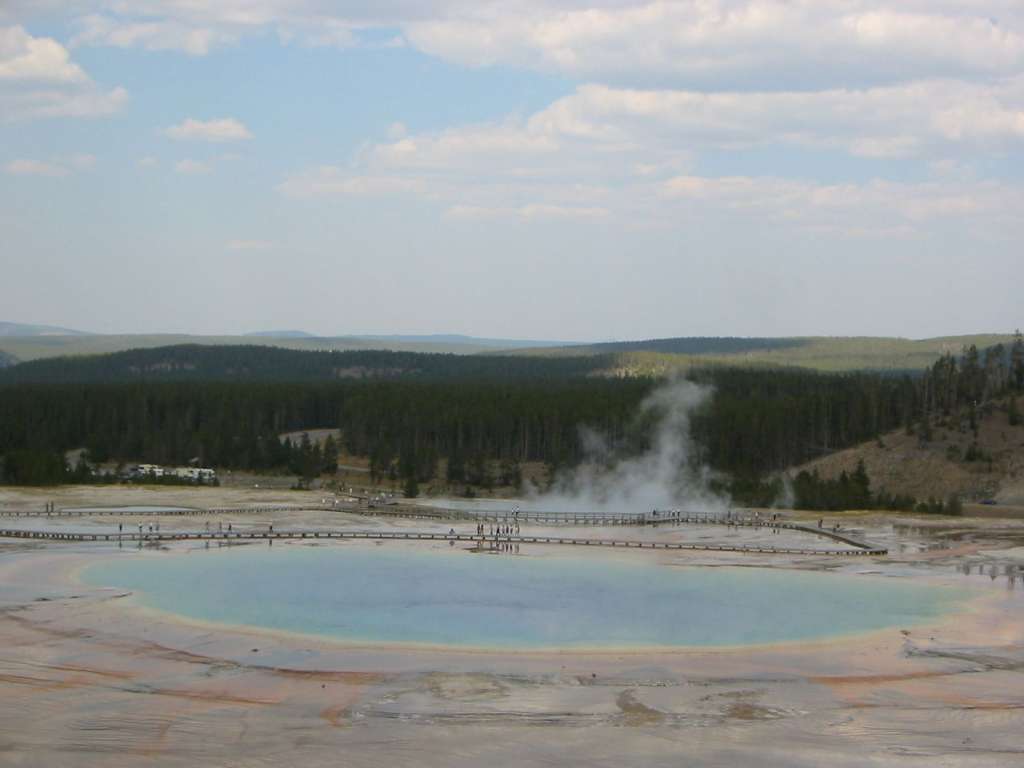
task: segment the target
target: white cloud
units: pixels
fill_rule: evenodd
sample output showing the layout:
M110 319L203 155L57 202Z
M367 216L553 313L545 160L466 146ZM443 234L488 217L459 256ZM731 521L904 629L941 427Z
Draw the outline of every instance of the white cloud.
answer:
M153 156L144 156L137 161L136 165L141 168L151 168L156 167L159 163L158 159Z
M79 65L73 62L67 49L57 41L50 38L32 36L20 26L0 27L0 120L5 122L45 118L70 117L92 117L110 114L120 109L127 100L128 95L124 88L104 89L93 82Z
M279 36L284 43L296 40L309 47L332 47L340 49L348 49L359 45L358 27L342 19L324 18L317 24L310 25L300 22L294 25L286 23L279 28Z
M128 92L121 86L108 91L90 85L79 89L55 89L20 91L8 91L0 90L0 112L8 121L50 118L71 117L89 118L109 115L119 111L128 100Z
M530 118L525 127L533 135L559 136L610 142L684 144L696 148L733 148L775 144L839 148L859 156L890 157L916 153L930 143L969 141L976 142L1024 139L1024 77L989 85L976 85L955 81L929 81L859 90L834 90L803 92L700 92L692 91L617 89L602 85L585 85Z
M609 209L605 196L690 172L694 154L777 146L841 151L856 157L946 156L951 145L964 144L964 151L1001 151L1024 141L1024 77L989 86L940 81L865 89L812 92L738 92L704 93L690 91L618 89L603 85L585 85L529 117L409 135L362 149L351 169L331 166L295 174L278 187L291 197L412 194L449 203L448 216L511 214L531 205Z
M1017 0L848 0L536 0L508 3L501 0L433 0L336 3L328 0L228 0L211 4L178 0L137 0L107 4L105 14L84 17L75 43L180 50L196 56L254 35L275 32L282 41L331 46L380 45L372 34L363 42L363 31L401 30L397 41L450 61L472 66L507 65L560 72L578 78L636 82L669 81L689 87L792 87L827 83L848 85L937 77L1007 75L1020 71L1024 56L1024 6Z
M437 56L471 66L502 64L551 70L585 78L670 78L696 85L755 84L766 87L774 80L809 83L833 79L856 82L965 73L1010 73L1018 71L1024 58L1024 9L998 0L983 7L969 0L938 2L903 2L897 12L887 0L817 0L803 3L786 0L649 0L582 8L566 2L530 2L513 7L499 2L483 2L472 8L407 23L404 31L411 44Z
M187 158L177 162L174 167L176 173L187 175L198 175L207 173L211 170L209 165L192 159Z
M220 118L204 121L187 118L180 124L167 128L165 132L168 137L179 140L199 140L217 142L244 140L253 138L252 134L244 124L234 118Z
M39 161L28 159L18 159L10 162L5 166L5 171L11 175L57 177L67 176L70 172L65 166L57 163Z
M547 133L524 130L522 125L512 122L497 125L493 124L450 129L436 134L404 137L392 143L378 145L372 149L376 160L389 166L449 169L459 166L473 166L482 158L500 158L507 164L514 164L528 158L549 155L559 149L556 141Z
M80 30L73 40L73 45L99 45L122 48L142 48L153 51L178 50L194 56L205 56L215 45L233 42L238 38L229 32L212 27L192 26L170 19L162 19L154 21L129 21L96 15L90 15L79 20Z
M65 47L51 38L34 37L26 32L20 25L0 29L0 80L67 83L80 83L88 80L86 74L78 65L71 61L69 53Z
M868 182L839 184L771 177L737 176L704 176L688 173L665 176L666 166L657 173L621 173L613 169L602 172L596 155L579 154L568 163L591 161L593 180L586 183L557 163L549 174L521 174L488 156L476 156L472 174L465 163L446 170L417 161L405 167L394 165L393 157L369 152L361 165L352 168L322 167L294 175L278 186L283 195L296 199L343 197L401 197L433 203L448 220L484 220L488 219L585 221L608 217L625 228L671 228L705 227L713 219L730 228L754 225L792 231L814 232L853 237L909 236L956 222L979 231L999 227L1019 227L1024 220L1024 192L1012 184L944 178L934 182L906 183L879 179ZM552 157L574 156L579 149L570 147ZM551 164L552 156L544 155L537 162Z
M496 0L384 0L341 4L324 0L230 0L207 4L185 0L137 0L103 4L103 12L83 18L75 43L178 50L195 55L268 33L287 43L344 47L375 44L395 29L403 43L443 59L470 66L500 65L560 73L587 82L534 114L416 134L399 122L386 129L386 138L361 150L349 165L325 165L295 172L278 185L287 198L402 197L432 201L449 218L496 216L519 219L619 217L631 221L669 221L688 206L827 229L902 232L926 220L983 217L1020 201L1011 186L1004 205L978 179L967 179L969 193L955 194L962 177L942 176L938 186L886 186L884 181L848 186L786 180L737 175L708 179L695 174L712 157L766 157L766 149L784 148L778 168L787 168L795 148L819 161L826 152L876 160L913 158L926 178L930 165L950 156L987 155L1019 149L1024 136L1024 3L1014 0L715 0L525 0L514 5ZM165 130L171 138L222 141L252 137L235 117L206 121L191 118ZM686 184L698 184L701 194L686 194ZM806 154L805 176L817 172ZM800 210L812 213L815 222L804 222Z

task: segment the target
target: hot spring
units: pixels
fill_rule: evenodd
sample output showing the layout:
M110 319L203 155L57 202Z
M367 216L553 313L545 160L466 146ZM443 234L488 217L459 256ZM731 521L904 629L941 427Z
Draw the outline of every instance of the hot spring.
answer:
M86 568L82 577L88 584L132 590L142 605L193 619L317 635L352 643L394 643L532 650L574 648L730 646L819 639L926 622L954 609L969 595L964 590L875 576L739 567L674 567L643 559L576 556L510 556L356 545L256 547L121 556Z

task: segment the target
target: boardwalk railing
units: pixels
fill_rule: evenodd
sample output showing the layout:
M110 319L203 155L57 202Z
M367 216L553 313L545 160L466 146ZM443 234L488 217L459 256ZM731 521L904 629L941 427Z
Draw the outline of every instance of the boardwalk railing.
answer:
M78 542L136 542L140 545L153 543L191 541L210 541L225 542L267 540L378 540L437 541L474 543L483 546L494 543L609 547L627 549L707 551L822 556L849 556L886 555L888 550L879 548L857 549L820 549L651 541L639 541L593 538L516 535L484 536L469 534L430 532L364 531L278 531L97 533L0 529L0 537L9 538Z
M160 515L167 516L241 515L330 510L361 515L405 519L454 520L503 524L530 523L552 526L645 526L695 524L792 530L824 537L870 552L875 552L874 546L838 530L810 526L731 511L723 514L682 510L654 510L649 513L621 513L617 514L514 510L457 509L393 503L377 505L371 502L368 507L356 507L331 503L299 505L265 505L230 507L133 510L125 507L62 509L46 512L0 510L0 517L39 518Z
M837 531L730 511L725 513L713 513L682 510L654 510L649 513L629 513L613 514L531 511L457 509L392 504L390 505L359 510L360 515L413 519L458 520L473 520L480 522L582 526L628 526L697 524L702 525L723 525L735 527L770 528L798 531L821 536L869 551L874 549L873 545Z

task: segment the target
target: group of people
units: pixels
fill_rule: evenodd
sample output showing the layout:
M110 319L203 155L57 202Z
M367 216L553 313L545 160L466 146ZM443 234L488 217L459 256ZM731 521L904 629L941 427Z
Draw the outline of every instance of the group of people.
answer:
M224 532L224 522L218 522L218 532ZM211 532L211 523L206 520L205 527L206 532ZM232 532L233 528L232 523L228 523L226 529L228 533ZM270 529L272 532L272 524Z
M141 523L138 524L138 532L140 536L144 533L144 527L148 533L159 533L160 529L159 521L154 524L148 524L148 528ZM118 534L123 533L124 523L118 523Z
M520 533L520 527L517 521L516 523L506 524L496 526L492 524L486 534L489 537L511 536L512 535L518 536ZM478 523L476 527L476 535L481 537L485 536L485 527L484 523ZM454 533L454 528L451 532Z

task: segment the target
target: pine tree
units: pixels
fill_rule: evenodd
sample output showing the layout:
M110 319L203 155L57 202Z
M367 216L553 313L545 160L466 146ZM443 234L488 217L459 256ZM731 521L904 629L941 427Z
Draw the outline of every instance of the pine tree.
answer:
M339 452L337 444L332 435L328 435L322 447L322 466L323 470L326 474L333 475L337 474Z
M417 481L415 475L410 475L406 480L404 486L404 493L405 497L410 499L418 497L419 493L419 486Z
M854 486L852 506L858 509L868 509L871 505L870 481L863 460L859 460L855 470L851 477L851 481Z
M1015 332L1015 336L1011 351L1011 372L1014 386L1017 391L1024 391L1024 339L1019 329Z
M459 447L458 442L455 442L450 450L447 463L446 476L447 482L452 485L464 482L466 478L466 470L462 452Z

